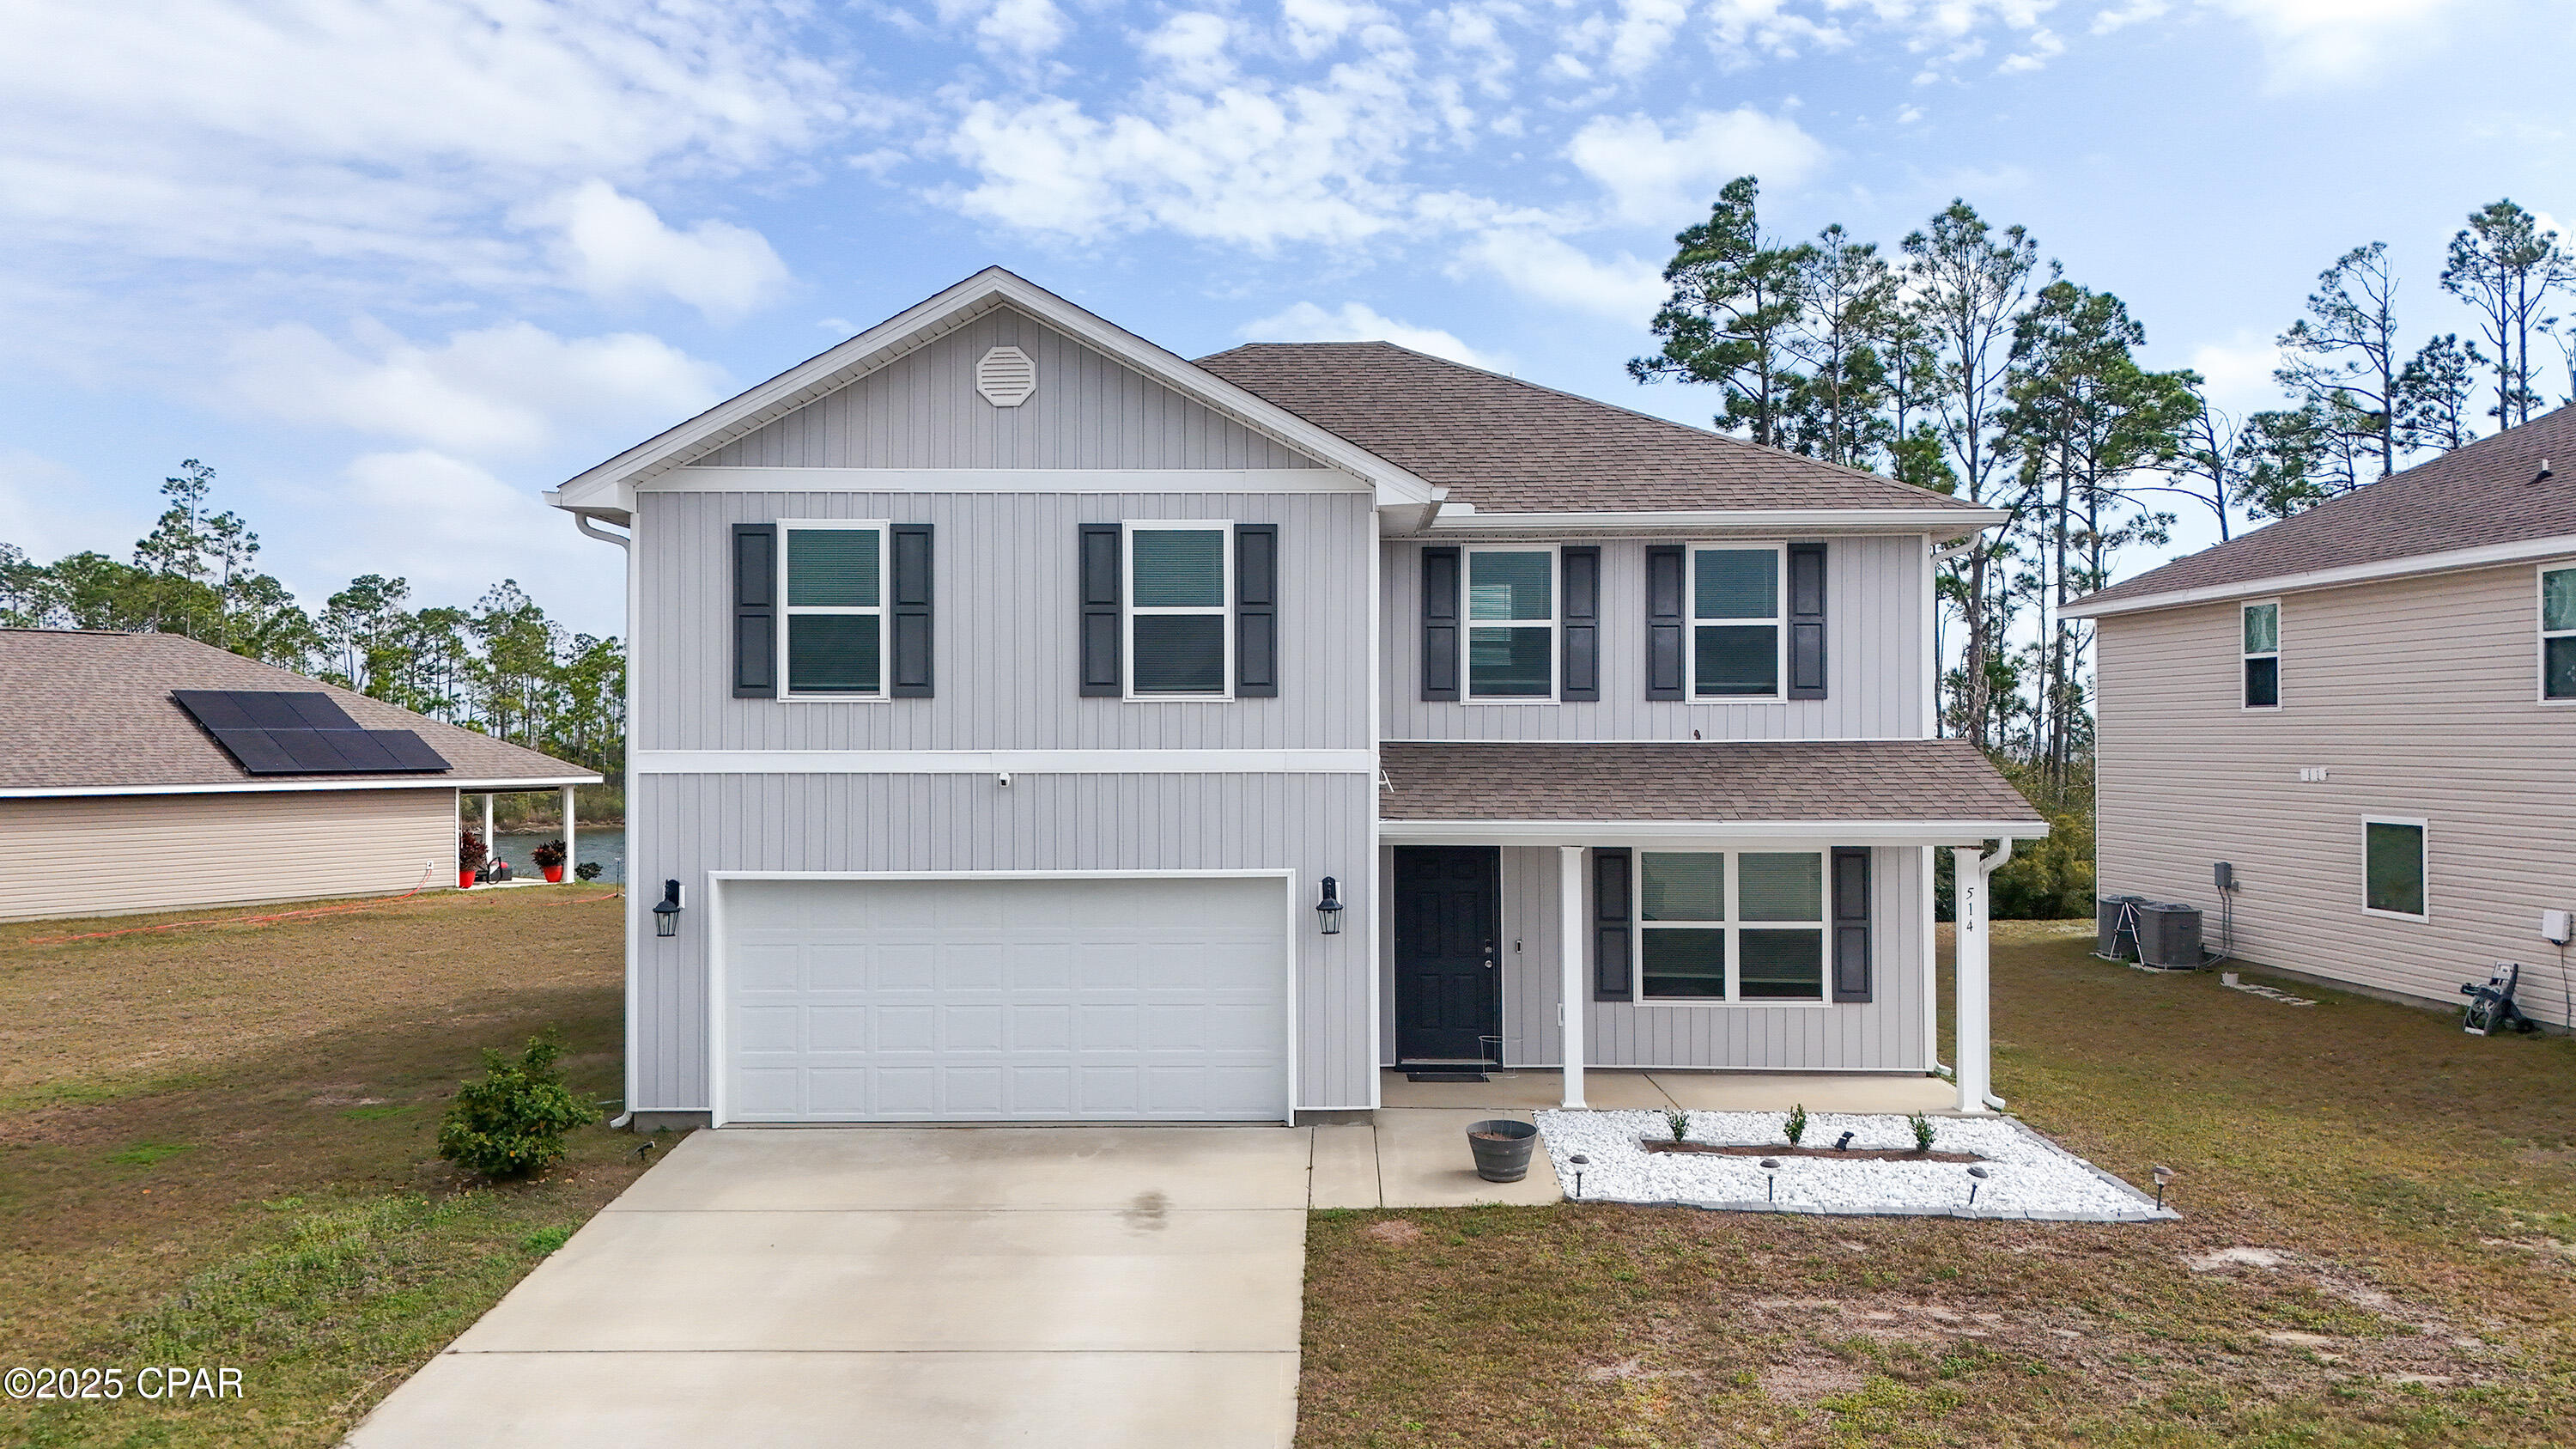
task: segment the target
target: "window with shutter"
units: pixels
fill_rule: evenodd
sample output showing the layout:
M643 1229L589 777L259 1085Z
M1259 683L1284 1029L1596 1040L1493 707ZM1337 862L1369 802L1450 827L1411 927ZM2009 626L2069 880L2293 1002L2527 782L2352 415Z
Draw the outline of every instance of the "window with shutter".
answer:
M1601 550L1598 545L1567 546L1560 550L1563 637L1561 653L1559 699L1569 702L1597 702L1600 698L1600 586Z
M1837 847L1832 850L1833 1000L1838 1003L1865 1003L1874 999L1871 935L1871 850L1858 847Z
M1828 696L1826 669L1826 543L1806 542L1787 545L1787 697L1793 700L1823 699Z
M880 521L794 520L779 522L779 658L783 661L781 697L789 699L866 699L887 697L885 556L889 525Z
M776 694L776 526L772 524L737 524L732 527L734 582L734 662L732 694L739 698L774 698Z
M1460 650L1459 623L1461 550L1456 547L1425 547L1420 556L1422 630L1421 653L1421 698L1426 701L1456 701L1460 696Z
M934 695L933 658L933 525L894 525L891 530L890 600L891 696L901 698L925 698Z
M1275 697L1279 694L1279 601L1280 597L1279 524L1242 524L1235 528L1236 567L1235 572L1236 632L1235 694L1238 698Z
M1556 698L1558 603L1556 550L1549 548L1469 547L1465 552L1465 698L1471 701L1544 701Z
M1777 545L1697 547L1690 548L1690 697L1696 700L1764 700L1781 698L1785 648L1781 604L1782 548Z
M1592 851L1595 1001L1624 1002L1634 998L1632 966L1633 904L1631 878L1632 852L1622 848L1599 848Z
M1078 525L1079 694L1084 697L1119 697L1123 691L1123 529L1115 523Z
M1233 576L1230 521L1128 523L1127 527L1127 696L1136 699L1230 699L1234 648L1232 621Z
M1827 999L1825 930L1827 925L1825 854L1817 851L1650 851L1637 854L1635 927L1638 935L1638 973L1641 1000L1741 1004L1821 1002Z

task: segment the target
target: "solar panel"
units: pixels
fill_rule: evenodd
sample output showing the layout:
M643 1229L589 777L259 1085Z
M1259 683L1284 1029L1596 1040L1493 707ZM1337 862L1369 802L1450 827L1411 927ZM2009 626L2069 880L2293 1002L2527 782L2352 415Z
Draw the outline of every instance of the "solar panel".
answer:
M453 767L412 730L366 730L357 725L330 695L318 692L174 690L173 696L250 774L342 774L445 771Z

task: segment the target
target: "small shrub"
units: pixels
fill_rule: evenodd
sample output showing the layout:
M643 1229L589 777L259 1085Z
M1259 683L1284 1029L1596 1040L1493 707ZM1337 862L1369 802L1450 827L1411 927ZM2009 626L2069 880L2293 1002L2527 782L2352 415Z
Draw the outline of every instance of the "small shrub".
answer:
M485 1176L497 1178L523 1176L548 1166L563 1157L562 1134L591 1120L591 1112L565 1085L556 1065L563 1048L552 1030L531 1039L521 1059L514 1063L497 1050L485 1049L485 1080L462 1084L441 1123L438 1140L439 1156Z
M1919 1112L1909 1116L1907 1120L1915 1139L1918 1151L1928 1153L1933 1149L1935 1138L1935 1128L1928 1116Z
M604 871L601 863L596 861L586 861L578 864L572 869L576 879L584 883L596 881Z
M481 834L471 829L460 831L459 841L458 862L460 870L479 868L490 854Z
M1688 1113L1680 1109L1668 1109L1664 1112L1671 1135L1671 1139L1677 1143L1686 1141L1689 1123Z
M561 867L568 856L564 840L556 839L541 843L534 847L531 853L532 862L541 870Z
M1802 1104L1795 1104L1784 1122L1784 1131L1788 1142L1792 1147L1800 1145L1808 1123L1808 1113Z

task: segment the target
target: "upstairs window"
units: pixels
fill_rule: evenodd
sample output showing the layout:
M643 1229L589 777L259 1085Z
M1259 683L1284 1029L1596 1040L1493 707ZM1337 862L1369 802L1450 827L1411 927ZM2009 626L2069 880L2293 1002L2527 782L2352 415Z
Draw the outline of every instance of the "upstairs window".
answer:
M785 606L780 615L781 649L785 659L784 694L791 698L884 698L885 624L883 566L887 525L880 522L781 522Z
M1705 699L1781 699L1784 630L1781 625L1781 551L1776 545L1750 548L1694 548L1691 552L1692 639L1690 652L1691 696Z
M2247 709L2277 709L2280 705L2279 605L2277 600L2244 605L2241 612L2242 668L2242 706Z
M1822 1003L1825 998L1825 857L1823 852L1707 852L1642 852L1637 876L1640 967L1644 999L1715 1004Z
M2540 570L2540 654L2541 696L2544 701L2576 701L2576 567Z
M1182 523L1130 523L1127 530L1129 695L1138 698L1227 699L1232 672L1230 522L1194 521Z
M1554 549L1471 548L1466 553L1467 652L1466 697L1471 700L1549 700L1555 698L1558 618L1554 583L1558 559Z

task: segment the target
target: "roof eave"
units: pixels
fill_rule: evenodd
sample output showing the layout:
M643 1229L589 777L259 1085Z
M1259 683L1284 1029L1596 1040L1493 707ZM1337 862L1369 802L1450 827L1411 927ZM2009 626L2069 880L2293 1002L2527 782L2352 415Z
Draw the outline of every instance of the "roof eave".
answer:
M2576 554L2576 535L2553 535L2467 549L2406 556L2320 570L2265 576L2197 587L2105 600L2098 595L2072 602L2059 611L2064 618L2098 618L2217 602L2371 583L2382 580L2469 570Z
M308 792L332 790L449 789L473 793L498 793L600 784L605 776L590 773L546 776L496 776L465 778L406 776L335 777L310 779L280 777L221 782L91 785L52 787L0 787L0 799L29 799L190 794Z
M1992 839L2044 839L2051 831L2045 820L1941 819L1895 821L1877 820L1413 820L1383 817L1379 822L1380 840L1394 844L1598 845L1625 842L1704 842L1712 840L1887 846L1976 845Z
M1479 511L1450 503L1431 520L1427 531L1438 533L1664 532L1720 529L1731 532L1933 534L1947 540L2008 523L2010 512L1984 508L1894 506L1821 508L1499 513Z
M1430 503L1435 493L1429 482L999 267L989 267L847 341L568 480L548 500L567 511L632 510L634 481L681 462L711 440L738 435L840 387L999 306L1011 305L1246 426L1371 482L1381 504Z

